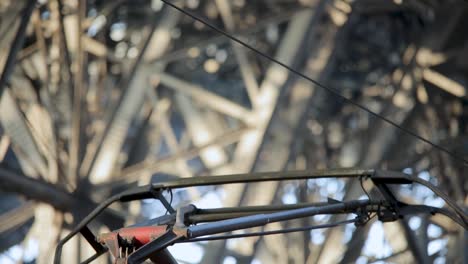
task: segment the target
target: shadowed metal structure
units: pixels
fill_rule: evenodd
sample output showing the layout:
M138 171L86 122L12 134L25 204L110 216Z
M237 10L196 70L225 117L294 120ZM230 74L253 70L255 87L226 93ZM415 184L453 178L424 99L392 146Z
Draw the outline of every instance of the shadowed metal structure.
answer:
M468 203L465 159L468 153L467 123L468 45L468 5L466 1L410 0L284 0L266 1L188 0L169 2L299 73L295 73L159 0L114 1L86 0L7 1L0 2L0 250L0 262L51 263L56 244L105 198L138 185L154 184L202 175L240 174L269 171L316 170L328 168L379 168L402 172L430 181L465 210ZM175 254L177 261L184 263L370 263L374 262L465 263L468 258L464 249L468 238L466 230L443 217L418 214L383 224L373 219L366 225L356 227L349 225L303 232L179 244L168 251L191 252L190 256ZM270 181L190 188L160 193L176 208L192 203L201 208L259 206L326 202L327 198L346 201L362 198L365 189L372 198L379 193L373 186L344 178L312 181ZM113 205L88 227L95 233L103 233L144 221L165 213L166 208L147 200ZM395 187L401 202L446 208L446 202L424 187L413 185ZM350 220L344 215L308 217L269 225L273 230L297 228ZM92 255L93 250L81 237L75 237L61 252L67 263L79 263ZM248 232L269 231L256 226ZM95 261L107 263L111 258L101 257ZM413 135L419 136L437 145L428 144Z

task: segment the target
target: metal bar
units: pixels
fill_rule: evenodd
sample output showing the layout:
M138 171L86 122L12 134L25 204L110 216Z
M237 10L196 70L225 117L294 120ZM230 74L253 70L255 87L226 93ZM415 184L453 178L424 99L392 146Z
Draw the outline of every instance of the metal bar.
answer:
M28 24L35 6L36 2L35 0L29 0L21 16L21 21L16 35L11 45L11 47L0 78L0 98L2 97L3 91L5 88L13 71L16 62L16 58L17 54L22 47L24 42L27 26Z
M2 182L1 187L4 191L20 193L29 198L47 203L60 210L67 211L75 204L75 198L70 194L63 190L59 189L52 184L12 172L2 168L0 168L0 181Z
M154 189L158 189L171 188L171 189L197 186L214 185L241 183L246 183L268 181L302 180L317 178L355 178L363 176L370 176L373 174L373 170L352 169L332 169L334 170L312 171L299 171L277 172L265 172L257 173L237 174L218 176L206 176L175 180L170 182L156 183L152 185Z
M71 128L71 135L69 159L69 179L76 184L79 182L78 168L81 157L80 146L81 137L82 101L84 85L84 68L86 59L83 42L83 21L86 16L86 1L78 1L77 37L78 41L76 53L77 60L76 64L77 64L75 75L75 83L73 91L73 98Z
M423 247L420 243L421 242L417 236L416 232L411 229L408 223L407 219L401 219L403 220L399 221L400 224L404 232L403 232L405 236L407 241L408 247L411 251L417 263L429 263L431 262L427 252L427 247Z
M164 111L156 121L155 119L155 124L159 125L161 132L168 146L171 153L176 153L180 151L181 147L178 142L176 135L170 124L169 119L170 119L169 115L169 111ZM176 168L179 172L182 178L186 178L193 177L193 173L187 164L186 160L182 159L178 159L176 162Z
M163 195L162 192L158 192L157 197L158 201L159 199L160 201L169 213L172 214L176 212L172 206L166 199Z
M17 156L23 156L20 160L21 167L25 174L33 176L39 175L43 178L46 178L50 175L49 170L38 147L40 146L35 139L34 135L35 130L33 130L21 109L13 96L13 92L9 89L4 91L4 95L0 100L0 121L4 131L10 138Z
M22 225L34 217L34 211L36 203L32 201L29 201L13 209L3 213L0 216L0 234L13 230L13 229Z
M233 41L231 41L231 45L236 59L238 63L242 78L244 82L247 93L251 102L255 103L259 91L259 87L256 79L255 78L254 71L250 63L249 63L247 54L245 49ZM225 27L231 34L236 29L234 19L230 5L230 2L226 0L216 0L215 2L217 6L224 23Z
M268 211L287 210L300 208L314 206L321 206L328 205L331 203L325 202L321 202L317 203L307 203L287 204L275 205L255 206L233 207L218 208L210 209L198 209L196 214L220 214L224 213L245 212L257 212L262 211L264 212Z
M205 106L209 107L218 112L225 114L243 121L248 123L249 119L251 116L251 111L244 107L221 96L215 94L205 89L198 85L195 85L189 82L184 81L169 74L160 72L156 74L156 75L160 82L168 87L172 88L177 91L184 93L192 97L196 100L202 102Z
M13 3L10 3L8 14L6 12L2 13L2 22L0 25L0 43L3 44L12 32L9 32L15 27L17 20L17 19L21 14L21 13L24 9L24 2L22 7L20 3L15 3L17 5L12 5ZM5 60L0 60L0 64L1 63Z
M35 179L0 168L0 175L1 189L7 192L13 192L22 194L28 198L46 203L63 212L72 212L79 218L89 213L89 208L93 208L97 205L93 201L79 198L49 183ZM122 225L121 217L122 216L110 211L105 213L97 219L111 228L115 228Z
M297 204L291 205L273 206L270 210L268 206L257 206L260 208L266 208L264 209L255 210L256 206L252 207L227 208L209 209L198 209L194 215L188 215L188 222L193 224L205 222L210 222L223 220L248 216L260 214L266 214L275 212L280 211L285 211L303 208L312 207L321 207L331 205L331 203L310 203L308 204ZM378 202L380 203L372 202L366 209L367 212L375 212L379 210L378 204L385 204L385 201ZM340 212L341 213L350 213L354 211L351 209L347 209ZM218 211L215 213L208 213L212 210Z
M370 200L356 200L354 201L346 202L328 205L320 207L312 207L296 209L268 214L255 215L220 221L208 224L193 226L188 228L187 233L188 238L192 238L237 230L265 225L269 223L282 221L322 214L329 214L340 213L344 210L350 210L364 207L370 204Z
M199 146L207 143L214 139L217 135L221 133L223 120L213 121L214 115L208 112L204 112L191 100L183 94L178 93L174 96L177 103L177 107L182 116L189 135L194 146ZM206 168L210 170L225 163L228 159L225 150L219 145L215 145L200 151L199 156ZM207 102L217 102L221 105L229 106L226 109L230 109L229 104L230 100L222 99L226 102L213 98L206 102L200 101L207 105ZM208 99L209 97L208 93L203 98ZM188 90L193 89L188 86ZM201 89L198 91L206 92Z
M71 69L72 61L70 54L70 52L67 41L65 29L64 16L62 12L63 8L63 4L62 1L64 0L56 0L57 2L58 7L59 23L58 22L59 27L60 37L62 41L61 42L64 54L64 58L67 70L68 78L68 85L71 93L72 90L73 92L74 85L73 74Z
M350 220L347 220L334 223L303 227L295 228L290 228L278 230L265 231L259 232L255 232L242 234L224 235L219 236L201 237L196 239L192 239L184 241L181 241L181 243L186 243L204 241L222 240L236 238L240 238L256 236L262 236L280 234L296 232L307 231L323 228L329 228L338 226L343 224L354 223L356 222L355 218Z
M90 229L86 226L80 230L80 232L87 241L93 248L96 252L96 253L105 252L106 250L101 244L97 242L95 238L96 238Z
M374 170L352 169L331 169L333 170L303 171L273 172L250 173L244 174L238 174L215 176L203 176L173 180L175 181L161 182L142 186L130 189L119 194L120 201L129 201L153 197L153 192L168 189L176 189L189 187L226 184L272 181L298 180L302 180L318 178L348 178L369 177L374 174Z
M10 143L10 139L7 134L2 134L0 140L0 161L3 161L6 155L8 150L10 147L11 141Z
M208 214L197 214L188 216L188 223L192 224L201 223L212 222L230 219L248 216L259 214L265 214L274 212L276 211L258 211L257 213L253 212L231 212L233 213L228 212L224 213ZM281 211L285 211L283 210L278 210Z

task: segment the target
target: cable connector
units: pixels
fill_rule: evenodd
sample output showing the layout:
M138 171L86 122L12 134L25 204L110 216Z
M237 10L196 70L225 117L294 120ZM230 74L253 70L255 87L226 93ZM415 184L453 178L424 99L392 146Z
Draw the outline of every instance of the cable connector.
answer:
M356 214L355 221L354 223L356 227L360 226L364 226L370 219L370 213L364 208L360 208L354 213Z
M182 207L181 208L177 210L176 217L176 221L174 226L177 227L181 228L182 227L186 227L190 225L187 215L192 213L196 211L197 209L196 205L190 204L189 205Z

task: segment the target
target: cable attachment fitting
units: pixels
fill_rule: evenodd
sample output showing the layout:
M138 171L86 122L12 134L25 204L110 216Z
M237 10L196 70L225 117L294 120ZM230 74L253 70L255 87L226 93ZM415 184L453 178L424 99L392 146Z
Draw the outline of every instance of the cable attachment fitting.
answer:
M182 207L181 208L177 210L176 217L176 221L174 226L177 227L181 228L189 226L190 224L188 220L188 215L191 214L197 210L196 206L192 204L189 204L189 205Z
M354 213L356 214L355 221L354 223L356 227L360 226L364 226L370 219L370 213L364 208L360 208Z
M382 209L382 207L380 204L377 213L378 219L382 222L392 222L398 220L400 217L396 209L392 208L388 209L386 208Z

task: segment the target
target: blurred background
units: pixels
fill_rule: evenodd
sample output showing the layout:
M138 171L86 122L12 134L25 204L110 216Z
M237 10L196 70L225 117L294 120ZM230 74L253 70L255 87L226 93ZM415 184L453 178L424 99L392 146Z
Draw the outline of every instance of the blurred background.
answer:
M48 0L38 1L2 0L0 9L0 263L51 263L56 243L81 219L109 195L133 186L198 175L215 175L253 172L356 167L397 170L430 180L464 208L468 205L466 164L351 104L234 42L157 0ZM448 149L460 158L468 157L468 27L468 2L459 0L181 0L174 3L280 61L403 127ZM468 263L468 233L446 217L418 215L396 222L383 224L374 219L361 228L353 225L291 234L176 245L169 249L181 263ZM331 179L195 188L174 192L172 204L176 207L192 203L202 207L213 207L326 201L327 197L339 200L365 197L358 183ZM164 214L164 208L152 199L116 205L91 226L96 233L110 230ZM407 202L443 207L445 202L421 186L406 186L399 189L400 199ZM78 263L93 253L83 238L74 238L64 249L64 263ZM317 216L273 225L271 229L326 223L343 219L339 217ZM95 263L110 263L110 257L104 256Z

